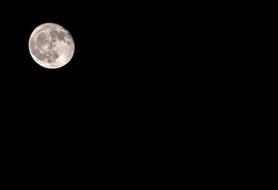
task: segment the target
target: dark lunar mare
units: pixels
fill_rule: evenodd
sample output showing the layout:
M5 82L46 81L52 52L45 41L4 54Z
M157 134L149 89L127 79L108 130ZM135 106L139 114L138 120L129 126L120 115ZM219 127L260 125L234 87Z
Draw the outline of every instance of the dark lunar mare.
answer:
M68 39L70 35L68 32L62 31L52 30L51 32L50 30L50 35L51 37L56 39L56 38L61 41L63 41L69 45L71 45L71 43L69 39Z
M64 32L60 32L56 30L53 30L49 32L50 36L55 39L55 38L59 38L57 39L59 40L65 41L66 34Z
M33 38L30 41L30 47L32 54L36 56L39 60L43 61L45 60L49 63L53 63L59 56L57 52L53 50L54 45L53 44L56 40L56 38L54 34L51 35L51 41L49 42L46 33L42 33L37 36L37 41L35 42ZM44 50L42 48L43 45L47 44L48 42L50 45L50 51L46 52L46 54L44 54L40 53L40 50ZM38 48L35 48L36 47Z

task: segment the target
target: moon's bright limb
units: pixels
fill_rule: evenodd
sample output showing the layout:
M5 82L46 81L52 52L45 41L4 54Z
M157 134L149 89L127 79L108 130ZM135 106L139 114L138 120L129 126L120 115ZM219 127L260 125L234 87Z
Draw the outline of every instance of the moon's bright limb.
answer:
M33 59L40 65L45 68L54 69L62 67L68 63L72 58L74 53L75 47L74 41L70 33L63 27L57 24L53 23L44 23L46 24L39 25L32 33L29 39L29 51Z

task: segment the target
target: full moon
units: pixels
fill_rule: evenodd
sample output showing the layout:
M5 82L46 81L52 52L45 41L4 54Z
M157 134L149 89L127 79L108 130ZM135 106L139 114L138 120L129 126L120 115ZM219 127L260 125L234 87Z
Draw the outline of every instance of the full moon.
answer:
M72 58L74 53L75 47L74 41L69 31L60 25L53 23L47 23L40 25L34 29L29 39L29 51L34 61L44 68L53 69L59 68L65 66Z

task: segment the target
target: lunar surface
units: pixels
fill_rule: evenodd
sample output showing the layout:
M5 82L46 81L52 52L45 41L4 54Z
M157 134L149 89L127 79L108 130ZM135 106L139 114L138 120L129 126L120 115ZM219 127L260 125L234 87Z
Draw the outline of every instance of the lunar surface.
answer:
M61 26L57 24L51 23L46 23L37 27L32 33L29 40L29 51L32 57L35 61L37 63L43 67L51 69L54 69L62 67L68 63L72 58L74 53L75 47L74 41L70 33L66 29Z

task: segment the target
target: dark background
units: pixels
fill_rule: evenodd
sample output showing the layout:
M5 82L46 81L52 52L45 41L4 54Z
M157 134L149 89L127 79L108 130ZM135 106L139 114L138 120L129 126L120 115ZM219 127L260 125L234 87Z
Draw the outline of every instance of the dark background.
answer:
M17 5L19 10L9 11L13 5L7 5L7 13L1 12L3 18L9 14L10 16L2 21L1 34L1 62L0 75L1 97L1 122L3 139L9 139L5 143L16 148L18 154L24 153L37 154L54 153L62 156L77 151L77 155L89 154L95 151L96 159L100 162L117 153L132 155L131 151L143 146L147 146L156 132L157 114L157 109L164 106L160 101L160 94L155 92L161 84L159 76L160 69L156 54L159 31L154 29L158 22L157 15L153 14L151 5L108 2L98 3L55 1L48 1L47 3L41 2L32 3L26 2ZM48 22L53 22L63 26L71 32L75 42L75 53L72 61L60 69L50 70L41 67L33 61L28 49L28 40L33 30L39 25Z
M210 153L199 156L200 147L205 147L214 138L210 134L218 135L218 128L213 129L215 121L222 127L232 119L226 119L228 114L224 110L236 101L229 83L234 83L234 71L238 69L237 64L242 65L234 55L238 53L238 44L232 45L237 42L228 20L220 13L209 8L209 5L197 2L195 6L174 5L177 11L162 2L90 2L48 1L30 2L22 1L21 4L11 2L1 8L7 11L1 11L1 63L0 72L1 108L0 133L4 160L12 162L11 167L17 167L22 171L21 175L26 175L25 171L31 171L35 174L43 172L60 180L61 176L76 181L78 177L85 181L93 179L103 186L132 183L136 185L151 182L164 185L164 181L156 183L155 179L167 172L167 166L174 168L182 168L173 164L177 163L176 158L184 159L174 154L184 154L194 160L208 158ZM53 22L63 26L70 31L75 41L75 54L71 62L64 67L56 70L48 70L41 67L32 60L28 50L28 41L33 29L45 22ZM196 172L194 161L186 162L186 158L181 162L193 167ZM221 140L215 140L216 144L223 144ZM226 12L226 8L222 6L219 10ZM227 138L222 131L221 137ZM204 163L202 159L197 165ZM222 23L229 23L227 27ZM235 95L241 97L241 93ZM225 48L228 43L229 48Z
M156 51L155 42L156 35L152 29L156 23L151 14L149 8L139 4L115 3L67 3L63 1L57 2L48 2L49 6L39 3L35 4L24 3L21 10L11 17L3 21L2 38L2 47L1 52L2 56L1 81L6 98L16 105L21 104L29 108L35 107L33 110L52 113L52 109L57 114L62 112L62 110L76 114L82 110L88 113L81 105L88 106L92 112L104 112L103 117L110 110L109 116L116 115L123 110L127 115L131 111L138 111L137 106L141 107L144 103L146 96L150 96L149 90L152 90L156 78L153 74L157 71L154 55ZM39 25L47 22L52 22L60 24L70 31L75 41L75 53L71 62L64 67L56 70L49 70L41 67L32 60L28 48L28 42L31 32ZM67 106L71 107L70 112Z
M161 84L159 75L163 74L157 61L157 43L160 39L158 31L154 29L157 24L157 15L152 12L152 7L135 3L104 2L100 3L88 2L48 1L46 2L21 2L15 11L12 1L5 5L6 12L0 12L2 18L1 29L1 62L0 75L1 105L0 134L2 159L8 169L6 176L14 178L16 173L19 177L28 176L41 184L50 184L54 179L79 187L88 180L93 180L103 186L109 186L116 183L126 183L138 179L130 173L140 174L139 170L145 171L148 167L147 162L151 163L153 169L149 168L148 173L156 171L157 160L151 156L160 150L161 142L156 139L164 137L159 135L162 129L158 123L160 115L157 111L165 106L160 98L161 94L155 93ZM75 42L75 53L72 61L60 69L50 70L43 68L33 61L28 49L28 40L33 30L39 25L48 22L52 22L64 26L72 35ZM52 177L40 178L40 174ZM72 182L65 182L66 178Z

